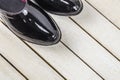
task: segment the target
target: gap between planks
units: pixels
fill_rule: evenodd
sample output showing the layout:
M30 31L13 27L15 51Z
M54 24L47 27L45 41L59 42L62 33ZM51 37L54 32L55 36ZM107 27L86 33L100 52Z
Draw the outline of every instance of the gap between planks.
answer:
M10 65L22 76L27 80L29 80L24 74L11 63L7 58L0 53L0 56Z
M118 29L119 31L120 29L120 27L119 27L114 23L107 17L101 12L96 8L87 0L84 0L92 7L105 18L112 24L114 25L114 27Z
M100 64L102 64L110 69L109 66L111 65L109 64L109 66L107 65L102 63L102 62L98 62L98 63L96 63L97 61L95 61L95 59L97 60L97 59L100 59L98 61L103 61L104 62L102 58L102 55L103 55L103 57L106 56L106 59L109 59L110 60L112 59L112 62L108 61L107 62L112 64L112 63L114 64L115 63L116 66L118 65L120 67L118 64L119 61L117 61L117 59L112 56L111 54L109 54L109 52L106 51L101 45L98 44L98 43L93 39L85 32L77 26L79 26L74 23L74 22L72 22L72 20L69 19L69 18L68 19L64 17L53 16L60 27L63 33L63 39L62 39L63 42L68 45L67 46L71 49L72 49L72 51L74 51L77 55L79 55L79 57L82 57L83 60L86 61L88 64L93 67L93 69L95 69L96 70L96 68L98 73L102 74L102 76L104 76L105 79L105 74L104 74L104 71L103 71L104 69L102 70L103 71L103 73L100 73L101 72L101 70L98 72L98 70L99 68L98 67L94 67ZM82 50L83 51L83 54L81 53L81 48L83 49L83 48L88 48L88 51L86 51L84 50L84 51ZM91 58L91 60L90 60L91 62L89 62L89 60L86 59L87 56L89 56L89 59ZM89 56L89 53L93 53L93 55L92 56ZM37 47L34 47L34 49L36 49L37 51L39 52L39 50L37 50ZM94 49L91 48L90 47L92 47L92 45L94 45L95 47L93 47ZM99 55L101 57L99 58L98 56L95 56L95 55ZM95 61L95 63L93 64L91 60L93 60L93 62ZM86 37L87 37L87 42L85 42L86 41ZM86 34L86 35L84 35L84 37L83 37L83 34ZM93 51L90 51L90 49L92 49ZM93 56L93 58L95 58L95 59L92 59L92 56ZM89 48L87 47L87 45L89 46ZM100 48L100 49L97 49L97 48ZM96 50L98 50L98 51L96 52ZM68 23L69 21L70 23ZM73 26L71 26L72 24ZM72 32L74 32L73 34ZM79 37L80 35L81 37ZM85 41L83 39L85 39ZM95 51L94 49L96 49ZM107 72L109 72L108 70ZM117 75L117 77L119 76ZM63 21L64 18L64 21ZM88 43L88 44L85 44ZM33 45L30 45L33 46ZM101 56L100 53L101 53ZM63 24L65 24L63 25ZM85 36L87 36L85 37ZM95 43L93 44L93 43ZM89 44L91 44L89 45ZM82 47L82 46L84 46ZM100 46L98 47L98 46ZM84 53L84 52L86 52ZM96 57L98 57L96 58ZM116 67L116 68L118 68ZM114 69L116 69L114 68ZM74 23L74 24L73 23ZM68 27L69 27L69 28ZM66 36L65 36L66 35ZM76 36L76 37L75 37ZM76 41L76 42L75 41ZM80 41L80 42L79 41ZM82 41L83 41L83 42ZM82 42L82 43L81 43ZM83 45L82 45L83 44ZM39 49L39 48L38 48ZM102 48L102 49L101 48ZM100 51L99 50L100 50ZM89 51L89 52L88 51ZM99 52L98 51L99 51ZM85 56L86 55L86 56ZM107 55L107 56L106 55ZM115 60L115 61L114 60ZM106 61L105 62L106 62ZM111 71L111 70L110 70ZM104 75L103 75L104 74ZM114 78L115 78L115 77Z
M106 50L114 57L120 62L119 55L119 53L116 53L118 51L119 52L119 50L118 50L115 52L114 50L114 52L109 49L110 48L114 48L112 47L107 48L104 44L106 44L104 42L100 42L100 40L98 40L100 38L102 37L96 37L99 38L97 39L96 38L94 35L96 35L91 33L90 33L89 29L90 30L89 28L87 30L85 26L87 25L81 24L80 23L77 19L76 21L76 16L75 18L73 17L68 17L76 24L84 31L91 37L100 45ZM88 2L85 1L87 0L83 1L86 5L86 3L91 6ZM112 31L115 31L115 29L117 30L119 29L117 29L116 28ZM114 26L111 27L115 27L113 24L110 24ZM90 27L90 25L86 26L88 27ZM110 45L108 42L107 45ZM111 44L114 45L116 43ZM93 22L91 25L92 27ZM93 6L92 8L94 9ZM93 12L95 12L94 10ZM113 38L115 38L114 36ZM95 8L95 10L96 10L96 9ZM99 12L98 11L98 13L99 13ZM78 16L79 18L79 15ZM103 17L104 17L104 16L103 15ZM105 19L106 19L106 18L105 17ZM81 22L82 22L82 21L81 20ZM97 26L97 25L96 24L96 26ZM108 26L109 26L109 25L108 24ZM84 27L85 27L85 28L84 29ZM110 39L111 39L111 38L110 37ZM118 41L118 43L119 43L119 42ZM116 47L116 46L115 45L115 47ZM117 55L119 56L116 56Z
M101 46L107 51L115 58L120 62L120 59L113 54L115 53L113 53L101 43L94 37L87 31L79 24L73 19L70 17L68 18L70 19L77 25L85 32L93 39Z
M36 51L33 49L32 49L32 50ZM66 80L66 78L64 79ZM19 37L19 39L20 39L20 38ZM37 54L38 54L38 53L37 52ZM40 57L40 56L39 55L39 57ZM97 75L98 75L98 74L97 73Z
M56 72L56 74L58 74L62 79L61 80L63 79L63 80L67 80L65 77L62 76L62 74L59 73L59 75L58 72L56 72L57 70L55 71L52 66L50 66L50 64L49 64L44 61L43 58L40 57L38 55L35 54L37 57L39 57L39 59L42 59L43 60L45 64L46 63L47 66L48 66ZM5 25L7 27L7 25L3 23L3 25ZM13 66L15 66L13 65ZM21 41L21 40L20 41ZM25 44L24 44L25 45ZM27 46L26 46L27 47ZM33 51L34 52L34 51ZM15 67L14 67L15 68ZM17 68L16 69L17 69Z

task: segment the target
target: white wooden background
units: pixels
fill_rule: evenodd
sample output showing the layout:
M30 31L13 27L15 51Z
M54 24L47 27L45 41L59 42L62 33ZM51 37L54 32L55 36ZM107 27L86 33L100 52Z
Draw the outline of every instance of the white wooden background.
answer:
M62 32L62 38L61 42L56 45L46 47L46 46L37 45L35 44L29 43L20 39L16 36L1 22L0 25L0 80L120 80L120 0L83 0L84 6L82 13L76 16L72 17L65 17L53 15L51 15L56 21L60 28Z

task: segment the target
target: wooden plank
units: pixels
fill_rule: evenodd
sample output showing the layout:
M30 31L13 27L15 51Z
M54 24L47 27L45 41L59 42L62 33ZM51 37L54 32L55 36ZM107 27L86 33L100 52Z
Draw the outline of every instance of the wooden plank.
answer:
M120 14L119 16L120 12L120 8L119 10L120 6L120 0L113 0L115 1L111 0L85 0L88 1L90 3L98 10L106 17L114 24L118 27L119 31L120 29Z
M4 58L0 55L0 79L5 80L26 80L26 78L25 78L16 71Z
M41 78L43 80L50 80L48 79L55 80L53 79L58 80L60 79L57 76L53 75L53 73L55 74L49 67L41 61L41 59L37 59L39 58L30 50L15 36L1 24L2 27L0 29L0 41L1 43L0 48L7 54L3 54L7 57L8 57L11 62L17 67L30 79L34 79L39 80ZM41 51L40 50L39 54L43 54L46 55L47 58L43 57L47 60L60 72L69 80L73 80L73 79L77 80L81 79L86 80L92 79L96 80L100 80L102 79L98 76L90 69L81 61L75 56L66 48L60 43L58 45L49 47L38 46ZM11 46L13 47L15 48L11 48ZM33 45L35 45L34 43ZM69 60L68 58L69 56ZM52 74L52 78L51 77Z
M56 45L47 47L48 46L43 46L37 45L30 43L27 42L27 44L28 44L34 49L38 52L38 54L45 58L45 59L57 69L64 75L65 75L68 80L80 80L78 79L85 80L103 80L98 76L90 69L80 60L71 52L66 48L64 47L66 46L62 46L64 45L60 43Z
M5 52L1 55L3 55L15 66L26 76L29 78L27 79L34 80L65 80L60 76L50 67L40 58L31 50L21 41L11 32L1 23L0 24L0 51Z
M120 78L120 62L114 58L111 54L102 47L93 39L88 35L81 29L68 18L64 17L53 16L56 21L60 27L60 30L61 28L63 34L62 41L71 49L75 52L75 55L77 55L85 61L94 69L106 80L119 80ZM34 49L38 50L38 52L42 50L39 50L39 47L35 47L34 45ZM84 25L86 21L86 25L87 24L86 20L84 23ZM47 55L49 55L48 53Z
M85 2L84 3L84 8L82 13L77 16L71 18L75 19L73 20L75 21L85 30L90 34L91 34L92 37L96 39L96 41L98 41L100 45L106 48L106 50L108 50L113 55L120 61L120 35L119 37L120 33L120 29L119 31L118 29L113 26L115 25L113 25L101 15L98 12Z
M93 40L87 36L86 36L81 29L77 28L77 26L70 26L72 25L69 19L69 21L68 21L64 18L60 20L59 21L60 17L59 18L56 18L56 20L63 31L63 35L67 35L67 36L63 37L63 42L65 43L74 51L81 57L91 66L105 78L105 79L110 80L119 80L120 78L120 65L119 61L118 61L113 57L98 44ZM82 27L82 29L84 29L94 36L100 43L104 43L105 46L110 50L119 58L120 58L120 44L120 38L119 36L120 32L118 30L114 28L112 24L111 24L102 16L98 13L92 8L87 4L84 1L84 9L82 13L77 16L73 17L72 18L79 23ZM65 24L64 26L61 24ZM68 36L69 34L71 36ZM58 22L57 20L58 19ZM62 21L63 20L65 21Z

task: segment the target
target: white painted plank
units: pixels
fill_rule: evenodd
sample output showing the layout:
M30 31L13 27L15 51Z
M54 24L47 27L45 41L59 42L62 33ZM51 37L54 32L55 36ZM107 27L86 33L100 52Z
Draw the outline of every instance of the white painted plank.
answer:
M120 28L120 0L85 0L88 1L90 3L96 8L104 15L115 24Z
M106 79L109 80L119 80L120 78L120 63L112 56L102 47L96 42L91 38L76 25L70 20L66 18L62 17L57 17L53 16L54 18L57 22L62 30L63 36L62 42L63 40L65 44L66 44L81 57L91 66ZM47 48L45 51L42 50L46 48L47 47L41 47L37 45L35 45L29 44L44 57L48 60L50 60L52 65L52 60L54 61L53 57L54 55L53 56L50 50L49 51L49 53L44 54L46 50L47 52L48 50ZM84 18L79 18L79 16L76 16L80 19L84 19L86 17L89 16L90 13L87 14L89 15L83 16L81 17L85 17ZM96 19L95 21L94 19L94 23L99 17L97 17L97 19L95 17L91 17L91 18ZM87 24L89 23L89 19L88 21L83 22ZM87 4L84 4L86 9ZM91 26L94 25L93 23ZM96 13L95 13L96 15L98 14ZM116 30L118 31L117 28ZM119 50L118 47L117 49ZM55 48L54 50L56 50ZM100 18L101 19L101 16ZM113 27L114 29L114 26ZM43 53L40 53L41 52Z
M15 69L4 60L5 59L0 56L0 79L3 80L26 80L23 76L18 73Z
M4 27L1 27L0 30L0 40L1 44L0 47L5 53L4 55L9 58L10 61L15 64L15 66L19 68L27 77L33 80L41 80L39 79L46 80L59 80L59 79L51 69L45 64L30 50L18 39L8 30L2 24L0 25ZM101 78L97 75L90 69L81 61L75 56L66 48L60 43L54 46L48 47L43 47L38 45L32 44L39 48L36 49L39 49L39 54L41 55L47 60L60 72L69 80L80 80L78 79L85 80L101 80ZM10 47L12 46L13 48ZM42 55L44 54L45 56Z
M46 59L57 69L69 80L81 80L79 79L84 80L101 80L101 78L99 77L91 70L81 61L71 52L60 43L56 45L47 47L48 46L42 46L29 43L28 44L32 47L41 55Z
M55 20L56 20L62 31L63 35L62 41L78 55L92 67L106 80L119 80L120 78L120 62L117 60L102 47L95 41L89 36L81 29L68 18L62 17L53 16ZM34 47L35 49L39 49L38 47Z
M84 8L82 13L77 16L73 17L72 18L79 24L94 37L102 44L108 49L117 57L120 59L120 30L118 30L118 29L113 26L115 25L113 25L101 15L94 9L89 5L85 2L84 3Z
M50 67L41 59L31 50L27 47L26 46L24 43L17 38L15 37L17 36L13 35L13 33L8 30L4 25L0 23L0 50L5 53L1 54L3 55L14 65L26 76L29 78L27 79L34 80L64 80Z

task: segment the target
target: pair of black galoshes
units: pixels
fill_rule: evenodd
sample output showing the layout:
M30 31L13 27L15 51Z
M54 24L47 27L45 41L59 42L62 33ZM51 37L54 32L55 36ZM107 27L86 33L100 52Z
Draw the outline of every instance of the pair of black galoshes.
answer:
M49 12L57 15L68 16L75 15L81 12L83 5L81 1L77 0L36 0L32 1L28 0L0 0L0 10L3 15L5 23L6 24L7 24L10 30L16 34L20 38L33 43L43 45L51 45L55 44L59 42L61 38L61 32L58 26L55 22L44 10L48 11Z

